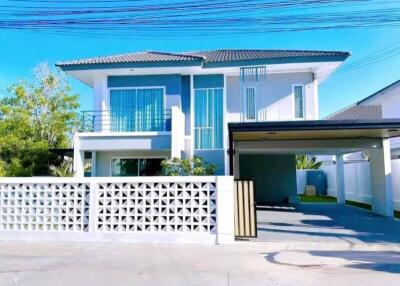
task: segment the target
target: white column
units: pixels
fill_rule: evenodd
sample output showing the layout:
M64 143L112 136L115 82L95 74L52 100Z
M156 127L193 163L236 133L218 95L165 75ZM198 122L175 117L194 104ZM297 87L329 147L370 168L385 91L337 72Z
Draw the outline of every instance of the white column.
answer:
M95 125L94 127L96 131L110 131L110 120L109 115L110 117L109 109L110 111L109 98L107 83L107 76L101 75L94 78L94 106L94 115L96 116L95 121Z
M234 196L233 192L234 186L233 176L218 176L216 179L216 190L217 199L216 197L217 209L216 211L217 215L217 244L229 244L233 243L235 239L234 232Z
M336 157L336 179L337 199L337 203L340 204L345 204L345 192L344 173L344 167L343 154L337 154Z
M181 158L181 154L184 149L185 139L185 121L183 112L178 107L174 106L172 106L171 111L171 158Z
M314 115L313 119L317 120L318 118L319 120L319 102L318 85L319 87L318 79L314 79L313 83L314 95L313 93L314 99Z
M97 182L93 180L90 183L90 187L89 206L89 226L88 224L89 230L88 228L89 233L93 233L96 232L96 228L97 216L96 218L97 210Z
M92 154L91 169L91 177L96 177L97 161L97 153L96 151L92 151L91 154Z
M79 136L77 135L75 135L74 140L74 159L73 166L74 176L76 177L80 177L80 178L84 177L84 151L82 151L78 148L80 148L79 143Z
M190 157L193 157L194 155L195 139L194 124L195 116L194 111L195 107L194 102L195 98L194 93L194 77L192 73L190 76L190 125L191 123L190 130L190 135L191 137L190 142L191 146L190 151Z
M391 167L391 163L390 144L389 139L383 139L381 146L376 146L376 148L370 149L370 169L371 183L372 205L372 212L385 216L392 217L393 215L393 197L392 190Z

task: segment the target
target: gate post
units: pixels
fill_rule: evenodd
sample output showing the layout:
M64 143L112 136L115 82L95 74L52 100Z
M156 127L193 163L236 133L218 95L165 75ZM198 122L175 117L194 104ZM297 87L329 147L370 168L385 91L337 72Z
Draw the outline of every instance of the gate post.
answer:
M217 222L217 244L230 244L234 242L234 195L233 191L234 187L234 181L232 176L216 176L216 186Z
M89 203L89 227L88 232L90 233L94 233L96 229L97 213L96 215L97 207L97 183L94 179L90 179L90 184Z

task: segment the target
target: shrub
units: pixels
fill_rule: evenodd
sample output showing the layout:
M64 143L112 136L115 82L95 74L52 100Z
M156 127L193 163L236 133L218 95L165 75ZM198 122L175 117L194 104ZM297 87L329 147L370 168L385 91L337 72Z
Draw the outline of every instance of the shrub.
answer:
M216 170L216 165L211 163L206 162L200 157L192 157L194 158L186 159L173 158L171 159L162 161L162 171L163 175L168 176L201 176L214 175Z

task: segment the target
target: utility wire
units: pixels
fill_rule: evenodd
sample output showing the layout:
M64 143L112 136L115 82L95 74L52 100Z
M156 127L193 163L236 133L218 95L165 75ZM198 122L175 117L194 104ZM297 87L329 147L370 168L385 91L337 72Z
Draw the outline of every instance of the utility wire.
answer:
M318 30L358 28L396 28L400 26L400 2L391 0L270 0L266 1L258 0L233 0L169 1L154 1L150 2L139 0L125 1L113 0L85 1L79 2L75 0L56 1L48 0L9 0L6 5L0 5L0 29L40 31L83 36L109 37L114 36L137 37L184 37L202 36L207 37L237 34L258 33L292 32Z

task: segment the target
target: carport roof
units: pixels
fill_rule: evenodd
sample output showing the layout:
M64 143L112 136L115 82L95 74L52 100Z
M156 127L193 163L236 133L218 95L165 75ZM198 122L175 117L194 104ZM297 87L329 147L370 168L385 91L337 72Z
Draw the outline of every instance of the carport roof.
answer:
M236 141L271 140L308 140L331 139L355 139L378 138L388 138L400 136L400 118L398 119L362 120L310 120L288 121L260 122L252 122L230 123L228 125L229 131L232 135L232 139Z

